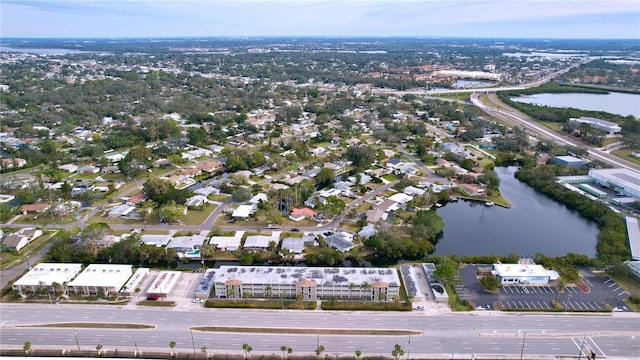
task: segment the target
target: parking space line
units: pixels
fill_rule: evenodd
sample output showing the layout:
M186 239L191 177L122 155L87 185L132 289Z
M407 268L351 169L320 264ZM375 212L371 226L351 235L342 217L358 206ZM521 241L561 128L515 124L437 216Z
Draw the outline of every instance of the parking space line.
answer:
M610 278L606 278L608 279L604 281L605 284L611 281L611 279Z
M610 288L617 285L615 282L612 282L611 285L607 286Z
M620 296L624 296L627 295L628 297L629 293L627 291L623 291L620 293L616 295Z
M619 286L617 287L614 289L613 288L613 292L616 292L621 289L620 288Z

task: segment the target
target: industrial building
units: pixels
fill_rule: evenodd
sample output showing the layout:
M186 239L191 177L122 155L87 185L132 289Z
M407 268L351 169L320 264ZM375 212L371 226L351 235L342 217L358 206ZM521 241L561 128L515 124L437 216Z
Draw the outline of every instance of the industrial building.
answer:
M304 300L315 300L334 296L339 299L359 299L371 301L388 301L399 295L400 283L399 277L396 269L382 268L374 268L284 267L238 266L221 266L216 272L214 281L215 291L215 296L219 298L265 297L284 298L300 298Z
M570 118L569 121L578 123L590 125L592 128L606 132L609 135L613 135L622 131L621 127L616 123L596 118L590 117L581 117L579 118Z
M76 295L91 296L96 296L100 294L106 296L118 294L132 275L132 265L120 264L91 264L67 285L67 291Z
M501 285L544 285L549 283L550 281L559 279L558 273L552 270L546 270L543 266L534 264L493 264L492 274L497 276Z
M569 167L578 168L584 166L584 162L582 159L572 156L556 156L553 161L554 164L561 165Z
M608 187L622 195L640 198L640 173L632 170L620 168L615 168L613 169L590 169L588 175L595 179L596 183Z
M76 277L80 272L82 268L82 264L76 263L39 263L28 272L13 283L12 289L24 293L34 293L41 289L45 289L50 292L54 292L53 284L57 284L62 285L67 283Z

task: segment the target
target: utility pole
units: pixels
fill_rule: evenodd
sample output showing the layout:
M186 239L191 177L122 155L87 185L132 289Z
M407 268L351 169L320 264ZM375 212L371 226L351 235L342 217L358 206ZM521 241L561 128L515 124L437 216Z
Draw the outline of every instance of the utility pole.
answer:
M195 344L194 340L193 331L194 330L190 329L191 339L192 341L193 353L196 354Z
M411 335L409 335L408 346L407 359L410 359L411 349Z
M73 332L74 336L78 351L80 351L80 348L77 336L77 332L76 332L75 328L73 328Z
M586 338L586 334L585 334L581 343L580 349L579 352L578 360L580 360L583 352L583 348L585 343Z
M526 336L526 332L524 332L523 342L522 345L520 357L520 360L522 360L523 356L524 349L525 345Z

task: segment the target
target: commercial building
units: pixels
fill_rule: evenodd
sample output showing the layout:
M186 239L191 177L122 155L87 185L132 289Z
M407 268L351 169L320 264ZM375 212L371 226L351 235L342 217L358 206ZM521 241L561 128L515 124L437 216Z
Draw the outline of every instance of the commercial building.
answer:
M584 161L581 159L576 157L570 156L556 156L553 161L554 164L567 166L568 167L579 168L583 166L584 166Z
M543 285L548 283L553 280L557 280L559 277L558 273L554 271L545 269L544 266L532 264L493 264L492 274L497 276L501 285L522 285L526 284L533 285Z
M145 277L149 274L149 268L138 268L134 274L130 278L122 289L121 288L120 294L126 296L132 296L140 286Z
M120 264L91 264L72 281L68 283L67 288L68 292L78 295L89 296L95 296L101 294L105 296L117 294L127 282L132 275L132 265Z
M570 118L569 121L584 124L590 125L592 128L606 132L609 135L613 135L622 131L621 127L616 123L596 118L590 117L581 117L579 118Z
M613 169L590 169L588 175L595 179L596 183L610 188L622 195L640 198L640 173L632 170L621 168L615 168Z
M627 216L626 219L627 235L631 256L631 260L636 261L640 261L640 225L638 219L639 218Z
M152 295L156 295L160 297L167 297L169 293L173 290L182 272L176 271L162 271L155 279L150 287L147 291L147 296Z
M294 298L298 297L304 300L315 300L334 296L341 299L357 299L381 301L390 300L399 295L400 282L397 270L386 268L341 268L319 267L315 268L301 267L272 267L250 266L221 266L216 272L214 281L215 291L215 296L219 298L241 298L245 296L254 297Z
M208 269L204 274L203 278L200 281L198 285L194 296L198 299L209 299L213 286L215 278L216 269Z
M40 289L45 289L50 292L54 292L53 284L64 285L76 277L82 268L82 264L76 263L40 263L13 283L12 289L24 293L33 293Z

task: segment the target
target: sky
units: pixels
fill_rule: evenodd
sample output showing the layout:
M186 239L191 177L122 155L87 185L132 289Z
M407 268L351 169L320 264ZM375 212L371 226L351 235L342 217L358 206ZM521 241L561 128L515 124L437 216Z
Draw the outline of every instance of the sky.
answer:
M46 0L0 0L0 37L51 37L96 38L254 36L285 36L414 37L539 38L546 39L569 38L600 39L640 39L640 0L496 0L492 1L478 0L295 0L284 1L264 0L235 0L229 1L207 0L76 0L68 1Z

